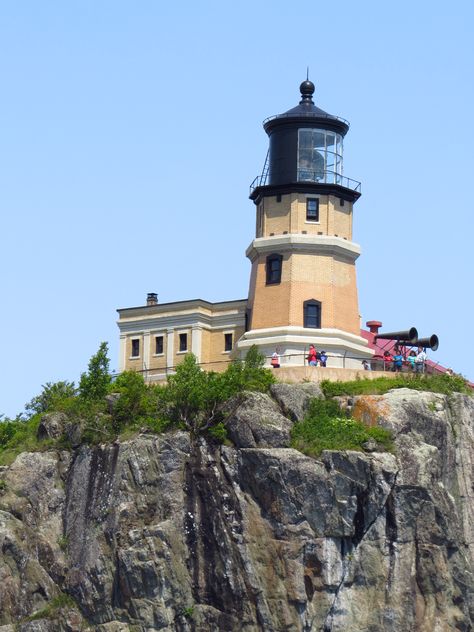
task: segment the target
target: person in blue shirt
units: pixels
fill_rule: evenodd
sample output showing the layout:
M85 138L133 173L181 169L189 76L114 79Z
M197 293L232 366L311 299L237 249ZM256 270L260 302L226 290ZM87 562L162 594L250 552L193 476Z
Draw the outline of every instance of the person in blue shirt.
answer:
M410 369L414 372L415 370L415 366L416 352L413 350L411 350L408 356L408 361Z
M395 346L394 351L394 355L392 356L393 362L393 366L392 370L396 372L401 372L403 364L403 356L398 346Z
M327 360L327 356L325 351L323 349L320 353L320 359L319 357L321 367L326 367Z

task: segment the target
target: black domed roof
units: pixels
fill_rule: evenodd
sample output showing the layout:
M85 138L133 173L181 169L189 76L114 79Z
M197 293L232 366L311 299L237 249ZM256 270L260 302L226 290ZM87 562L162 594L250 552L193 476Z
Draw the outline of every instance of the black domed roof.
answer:
M300 84L301 100L297 106L279 115L273 116L265 120L263 124L266 132L270 134L275 127L291 123L291 124L304 122L306 125L322 127L324 129L329 129L345 135L349 128L349 122L344 119L330 114L319 108L314 104L312 96L315 90L314 84L310 80L305 80Z

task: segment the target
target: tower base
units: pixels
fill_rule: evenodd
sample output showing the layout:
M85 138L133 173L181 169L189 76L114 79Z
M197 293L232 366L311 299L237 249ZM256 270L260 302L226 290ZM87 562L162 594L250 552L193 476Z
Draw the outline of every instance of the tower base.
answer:
M367 346L367 342L364 338L336 329L313 329L291 326L283 327L249 330L238 341L236 347L239 354L243 357L252 345L256 345L266 358L266 365L270 366L271 355L277 350L281 366L303 366L307 364L307 357L310 345L313 344L318 352L325 351L327 356L327 367L361 369L363 360L370 360L374 352Z

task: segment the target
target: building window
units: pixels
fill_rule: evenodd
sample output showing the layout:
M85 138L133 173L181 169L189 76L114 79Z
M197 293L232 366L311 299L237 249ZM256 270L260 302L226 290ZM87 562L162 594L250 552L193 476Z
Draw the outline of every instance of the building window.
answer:
M313 299L304 302L304 328L321 328L321 303L318 301Z
M277 194L276 198L276 202L279 203L281 202L282 198L281 194Z
M131 357L135 358L139 357L140 353L140 340L138 339L132 339L131 344Z
M340 205L341 207L344 206L345 202L343 198L340 198Z
M179 336L179 352L183 352L187 351L188 347L187 340L188 337L186 333L180 333Z
M280 283L281 279L282 265L282 255L276 254L272 254L267 257L266 262L266 284L276 284Z
M306 181L342 184L342 176L343 170L342 165L343 143L342 135L333 132L329 130L311 128L311 129L298 129L298 150L297 173L298 181Z
M164 346L164 340L163 336L156 336L155 339L155 355L159 355L163 354Z
M308 198L306 201L306 220L309 221L319 222L319 199L315 198Z
M224 347L225 352L228 352L232 351L233 345L233 334L231 333L225 333L224 336Z

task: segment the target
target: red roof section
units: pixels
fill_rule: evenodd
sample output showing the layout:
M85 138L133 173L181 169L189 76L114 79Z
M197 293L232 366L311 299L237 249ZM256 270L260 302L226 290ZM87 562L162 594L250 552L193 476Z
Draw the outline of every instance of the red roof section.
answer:
M374 350L374 358L383 358L384 351L388 351L393 355L394 348L397 343L397 340L390 340L382 339L375 341L375 333L367 330L361 329L361 336L368 341L368 347ZM448 369L439 363L428 359L426 363L431 367L432 372L445 373ZM398 343L405 358L413 347L416 351L416 345ZM374 323L379 321L369 321L367 325Z

